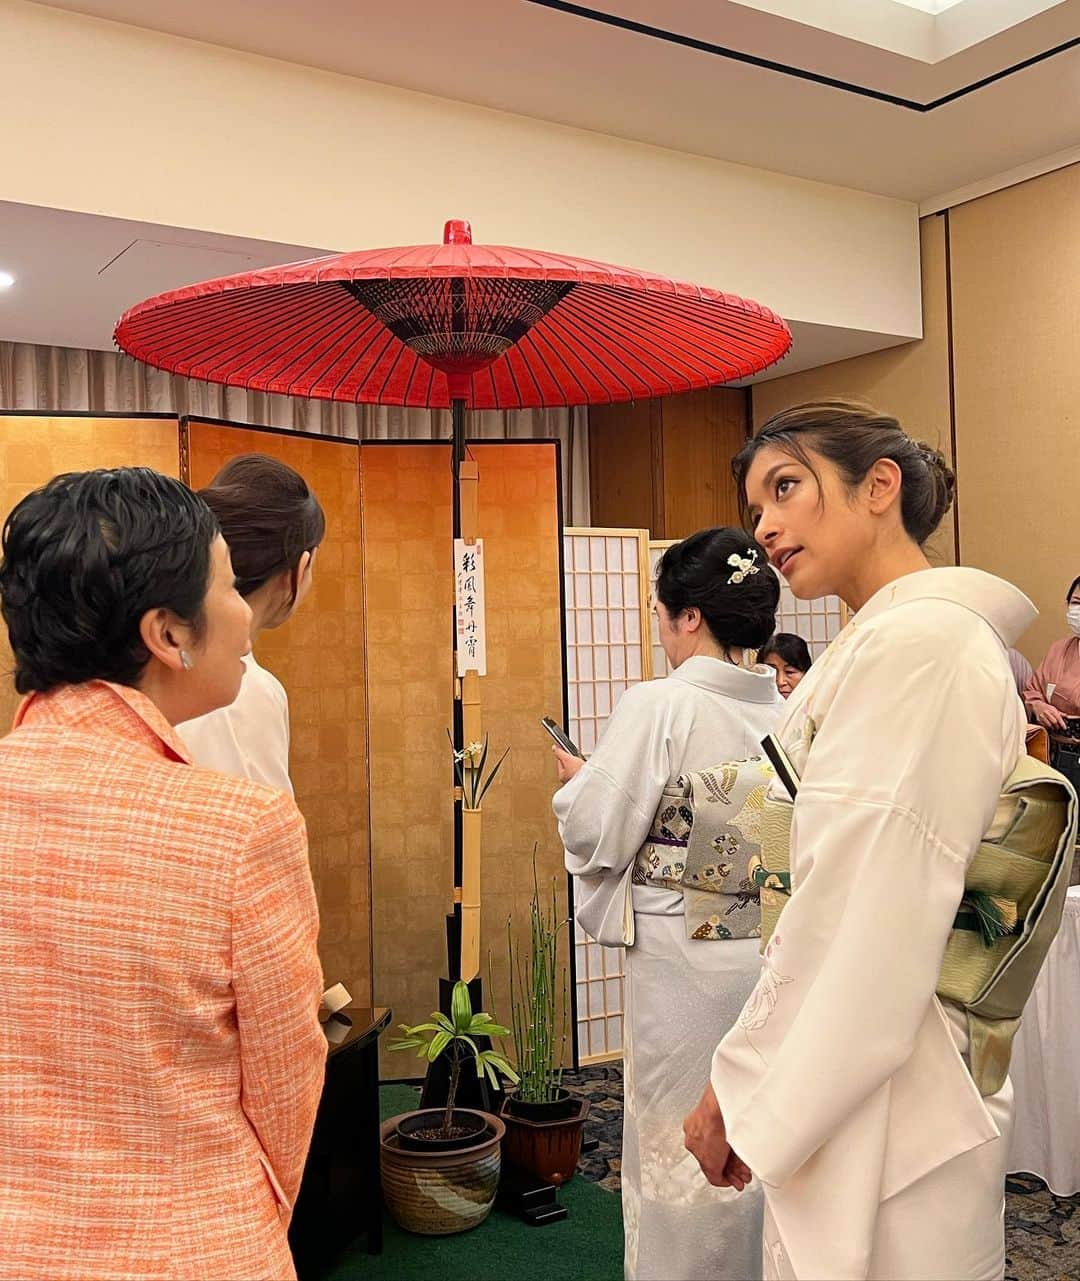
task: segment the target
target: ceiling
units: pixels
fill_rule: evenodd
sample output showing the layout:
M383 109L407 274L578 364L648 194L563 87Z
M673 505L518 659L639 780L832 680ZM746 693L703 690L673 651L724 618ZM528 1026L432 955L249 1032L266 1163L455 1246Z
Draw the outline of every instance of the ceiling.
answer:
M585 6L558 0L410 0L409 6L310 0L53 0L59 7L411 89L762 168L920 202L1080 146L1080 0L702 0L593 0Z
M0 338L10 341L106 350L112 348L112 327L130 305L164 290L200 280L313 257L328 252L321 249L260 241L0 201L0 269L12 273L16 282L13 288L0 291Z
M321 256L331 250L268 242L0 201L0 269L15 276L15 287L0 291L0 340L100 350L113 350L112 332L116 322L129 306L160 292L214 277ZM795 321L790 325L796 345L791 355L761 377L776 377L898 343L896 336Z

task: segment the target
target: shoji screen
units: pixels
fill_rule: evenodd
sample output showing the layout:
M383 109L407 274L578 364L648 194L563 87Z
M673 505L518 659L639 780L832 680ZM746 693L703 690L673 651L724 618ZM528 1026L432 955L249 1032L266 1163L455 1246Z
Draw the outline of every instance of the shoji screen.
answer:
M798 634L808 643L813 659L818 658L843 627L847 619L846 607L836 596L830 596L810 601L796 599L783 579L781 579L781 593L777 619L777 631Z
M178 419L174 416L96 416L80 414L51 416L10 414L0 416L0 526L17 502L57 474L103 467L145 466L175 477L179 476ZM0 685L0 734L8 731L20 699L8 674ZM13 666L5 629L0 622L0 672L10 674Z
M619 696L631 685L652 676L648 631L648 532L623 529L567 528L564 539L568 693L570 709L569 734L588 756ZM578 1042L581 1063L617 1058L622 1053L623 951L599 947L575 924Z

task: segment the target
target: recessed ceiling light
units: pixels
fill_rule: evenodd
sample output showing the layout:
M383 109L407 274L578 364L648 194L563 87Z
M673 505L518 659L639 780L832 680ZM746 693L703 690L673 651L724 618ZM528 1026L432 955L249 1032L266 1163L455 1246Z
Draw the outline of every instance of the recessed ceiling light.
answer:
M7 289L14 285L15 281L15 277L11 273L0 270L0 289Z

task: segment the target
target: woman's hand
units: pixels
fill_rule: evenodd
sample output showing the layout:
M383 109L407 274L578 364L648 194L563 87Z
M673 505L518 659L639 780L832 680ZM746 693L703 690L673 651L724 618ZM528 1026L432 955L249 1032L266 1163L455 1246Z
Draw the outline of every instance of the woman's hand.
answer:
M558 746L554 746L552 750L556 760L557 775L560 782L565 784L577 774L585 763L583 759L565 751Z
M683 1122L685 1147L697 1160L708 1182L716 1187L731 1187L741 1192L751 1180L752 1172L731 1148L726 1136L726 1129L720 1108L711 1085L707 1085L699 1103Z
M1063 713L1045 701L1040 701L1032 704L1032 710L1038 723L1049 731L1063 732L1066 728L1066 719Z

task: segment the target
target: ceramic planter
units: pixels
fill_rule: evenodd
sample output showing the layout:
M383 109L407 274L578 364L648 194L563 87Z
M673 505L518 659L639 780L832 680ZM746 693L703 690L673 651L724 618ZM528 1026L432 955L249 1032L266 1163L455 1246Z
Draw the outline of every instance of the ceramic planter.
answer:
M456 1145L440 1141L418 1151L416 1141L405 1147L398 1126L424 1114L408 1113L386 1120L381 1127L381 1174L385 1203L398 1224L407 1231L424 1235L449 1235L475 1228L488 1216L495 1199L501 1167L500 1146L506 1129L499 1117L468 1109L454 1109L454 1120L478 1119L484 1124L474 1139L459 1140ZM430 1109L431 1123L440 1123L443 1109Z

